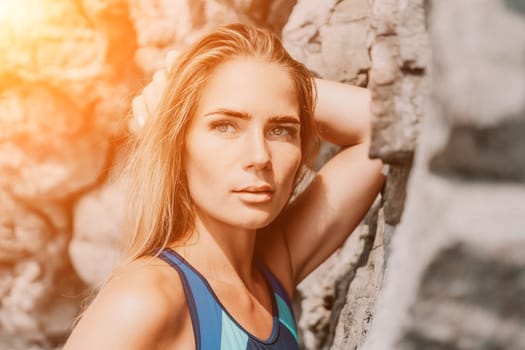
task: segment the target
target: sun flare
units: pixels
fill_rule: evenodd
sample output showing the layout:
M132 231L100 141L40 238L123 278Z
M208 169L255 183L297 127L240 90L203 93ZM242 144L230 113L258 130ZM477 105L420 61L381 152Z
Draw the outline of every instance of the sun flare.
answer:
M50 4L55 0L0 0L0 31L14 31L18 33L29 29L43 20L50 10Z

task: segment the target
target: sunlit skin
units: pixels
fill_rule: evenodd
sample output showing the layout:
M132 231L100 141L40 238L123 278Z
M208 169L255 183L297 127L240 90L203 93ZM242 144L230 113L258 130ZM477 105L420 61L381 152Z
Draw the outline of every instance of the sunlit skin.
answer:
M300 122L296 92L293 82L286 71L275 63L269 63L253 58L237 58L219 66L204 89L196 114L190 126L186 139L185 167L190 193L194 202L198 219L205 219L208 225L219 225L225 234L233 235L237 231L258 229L267 225L276 217L288 200L301 158Z

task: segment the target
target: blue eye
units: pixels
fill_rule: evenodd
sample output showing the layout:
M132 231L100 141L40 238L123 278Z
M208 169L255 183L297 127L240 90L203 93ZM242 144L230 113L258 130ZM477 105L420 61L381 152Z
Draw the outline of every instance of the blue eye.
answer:
M281 126L276 126L271 128L268 132L269 135L273 137L282 138L290 138L294 137L297 133L297 129L293 127Z
M233 133L235 130L235 128L233 124L229 122L225 121L219 121L211 124L211 129L216 131L220 133Z
M276 127L271 129L271 134L275 136L280 136L289 134L289 130L283 127Z

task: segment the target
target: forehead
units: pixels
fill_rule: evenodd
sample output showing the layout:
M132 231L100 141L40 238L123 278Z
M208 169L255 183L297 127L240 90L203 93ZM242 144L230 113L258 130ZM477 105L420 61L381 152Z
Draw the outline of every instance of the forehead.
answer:
M298 99L295 85L288 71L281 65L250 57L239 57L221 64L217 67L206 84L202 92L198 107L197 116L204 114L218 108L225 108L242 111L250 114L255 117L259 116L280 115L298 115Z

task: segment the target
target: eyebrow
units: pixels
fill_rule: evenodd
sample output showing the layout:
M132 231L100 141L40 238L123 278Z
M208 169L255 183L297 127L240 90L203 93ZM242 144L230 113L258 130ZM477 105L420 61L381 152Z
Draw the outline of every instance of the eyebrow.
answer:
M217 114L228 116L245 120L249 120L252 118L249 114L245 112L228 109L221 108L205 114L204 113L204 117ZM273 116L269 118L270 122L279 123L287 123L300 124L300 119L296 117L288 115L276 115L278 116Z

